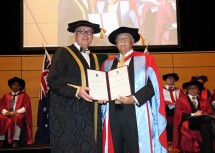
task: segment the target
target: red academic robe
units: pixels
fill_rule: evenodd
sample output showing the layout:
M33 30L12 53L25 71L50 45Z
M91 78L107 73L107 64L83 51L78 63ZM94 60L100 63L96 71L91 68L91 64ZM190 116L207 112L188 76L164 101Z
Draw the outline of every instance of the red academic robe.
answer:
M23 119L25 119L26 123L26 138L27 144L32 144L33 142L32 123L32 117L31 104L29 96L24 92L20 92L17 99L15 111L19 110L20 108L25 107L26 112L22 114L18 114L16 115L12 118L10 118L1 114L0 115L1 124L0 125L0 135L6 134L5 133L7 130L8 132L8 143L11 143L13 138L14 132L14 128L15 130L14 124L17 124L21 129L23 124ZM8 93L3 96L0 108L0 112L2 112L3 109L9 110L10 106L11 99L12 97L12 92Z
M181 97L177 100L177 101L175 109L174 122L174 129L173 146L178 148L184 151L193 152L199 152L199 146L198 142L202 142L202 138L200 132L197 130L190 130L188 124L188 120L182 121L182 114L185 113L195 113L193 112L192 112L191 107L188 100L186 95ZM202 112L202 114L212 114L212 111L210 106L207 100L202 99L198 99L198 103Z
M165 87L163 87L164 101L167 108L169 104L173 104L175 105L178 98L184 95L184 94L183 90L176 87L173 88L172 91L173 89L172 93L173 91L172 97L170 91ZM173 119L174 115L168 115L167 113L167 123L173 123ZM167 95L169 94L171 99L166 98L165 94L166 95Z
M156 23L155 36L155 44L163 44L161 45L170 44L177 44L177 38L175 34L177 33L176 28L172 28L171 25L174 23L176 23L176 15L175 11L172 6L171 2L169 2L160 7L157 13Z

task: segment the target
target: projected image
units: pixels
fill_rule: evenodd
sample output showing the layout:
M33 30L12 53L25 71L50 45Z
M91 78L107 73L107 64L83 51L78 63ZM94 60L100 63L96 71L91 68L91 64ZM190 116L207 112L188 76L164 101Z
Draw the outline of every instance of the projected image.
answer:
M69 45L74 42L72 34L67 31L68 23L78 20L88 20L95 23L100 24L101 27L107 30L104 39L100 39L99 34L97 34L93 41L92 45L95 46L112 46L108 41L108 36L112 31L121 26L126 26L130 27L139 28L139 32L145 39L145 44L156 45L178 45L177 23L176 6L176 0L50 0L49 6L52 13L45 12L50 10L44 9L45 13L40 9L34 9L37 7L33 2L29 0L25 0L24 7L24 35L24 46L41 46L41 42L48 46L62 46ZM43 14L41 17L44 21L39 22L33 19L40 19L39 14ZM46 22L52 17L53 21ZM39 2L36 2L39 8L40 7ZM32 24L36 24L34 28L32 28ZM135 45L141 45L141 42L139 42ZM37 35L36 39L32 38ZM40 0L42 4L44 1ZM29 16L31 20L27 19ZM47 28L48 32L45 31ZM47 18L47 21L44 19ZM38 15L38 17L34 16ZM31 23L28 21L32 21Z

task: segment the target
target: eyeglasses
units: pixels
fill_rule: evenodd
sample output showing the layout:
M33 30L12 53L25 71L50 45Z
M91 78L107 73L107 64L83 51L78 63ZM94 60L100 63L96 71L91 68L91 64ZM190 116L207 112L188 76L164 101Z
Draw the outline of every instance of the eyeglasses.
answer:
M83 30L79 30L75 31L78 32L82 35L86 35L84 34L90 35L94 34L93 31L89 30L87 30L81 29Z
M200 88L193 86L195 87L188 87L188 90L198 90Z

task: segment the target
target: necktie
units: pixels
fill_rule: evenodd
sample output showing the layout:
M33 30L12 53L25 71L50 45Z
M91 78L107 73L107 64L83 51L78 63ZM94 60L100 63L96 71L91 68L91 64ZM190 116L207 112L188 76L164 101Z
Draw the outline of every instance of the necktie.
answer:
M122 55L120 61L118 65L118 67L120 67L124 66L124 61L125 63L124 59L125 61L125 57L126 56Z
M15 98L17 95L18 94L14 94L13 96L12 94L12 97L10 105L10 109L9 110L10 112L14 110L13 109L15 102Z
M167 90L169 90L172 103L175 103L176 102L174 97L173 94L174 89L173 91L174 88L173 87L169 87L169 89Z
M196 100L196 97L194 95L192 98L192 102L196 109L197 109L197 104L195 100Z

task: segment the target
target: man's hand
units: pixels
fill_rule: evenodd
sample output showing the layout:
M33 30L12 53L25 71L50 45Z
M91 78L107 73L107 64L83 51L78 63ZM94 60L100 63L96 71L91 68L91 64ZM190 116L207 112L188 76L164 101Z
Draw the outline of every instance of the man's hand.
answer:
M10 116L11 118L17 115L19 113L15 111L14 112L10 112Z
M18 114L19 113L15 111L11 112L9 112L9 111L5 113L5 116L9 116L7 117L11 118Z
M197 116L202 115L202 111L199 110L195 112L194 116Z
M11 112L7 111L5 114L5 116L11 117L10 116Z
M127 96L129 97L123 96L119 96L119 98L115 99L121 103L126 104L134 104L135 102L134 98L132 97L134 96Z
M103 99L102 100L98 100L97 103L102 104L106 104L107 102L107 100Z
M93 97L92 97L88 94L89 88L87 87L80 87L78 94L78 96L86 100L87 101L92 102Z

